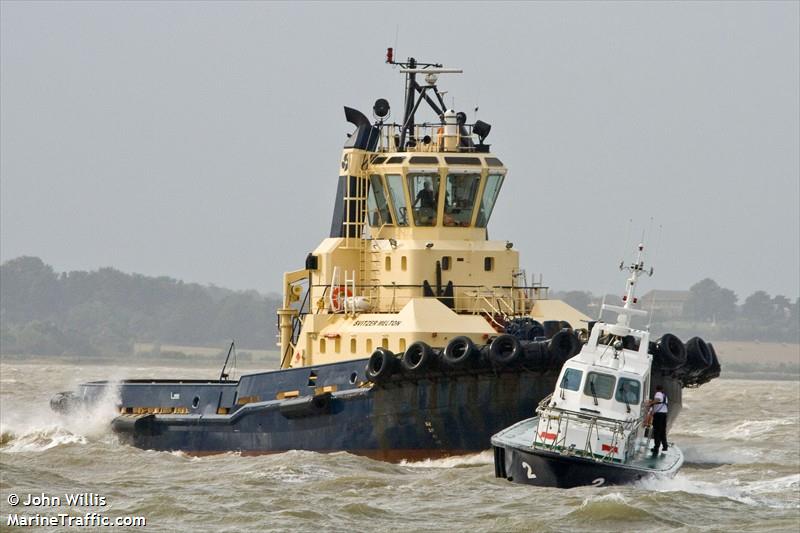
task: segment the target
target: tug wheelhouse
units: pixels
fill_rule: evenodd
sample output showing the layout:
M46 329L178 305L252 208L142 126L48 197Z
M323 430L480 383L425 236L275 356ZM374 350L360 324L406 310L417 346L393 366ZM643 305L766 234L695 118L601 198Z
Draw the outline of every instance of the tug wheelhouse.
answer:
M488 240L487 228L508 170L485 142L492 126L479 120L469 124L466 114L447 108L438 87L439 76L461 71L410 59L402 63L386 59L405 73L407 91L402 122L389 123L390 105L382 98L373 105L374 122L355 109L345 108L345 117L356 128L344 145L330 234L309 256L304 269L285 274L283 306L278 313L283 368L293 368L370 356L378 347L400 354L417 341L442 349L455 337L466 336L475 343L484 343L517 317L532 317L538 321L561 320L578 325L589 318L561 302L549 300L546 287L532 279L519 267L519 254L510 242ZM433 111L433 121L417 121L423 103Z

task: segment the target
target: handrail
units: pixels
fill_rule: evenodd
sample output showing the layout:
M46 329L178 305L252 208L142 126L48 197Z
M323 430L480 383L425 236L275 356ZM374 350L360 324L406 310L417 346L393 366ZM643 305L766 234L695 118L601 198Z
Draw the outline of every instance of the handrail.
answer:
M454 288L479 289L479 288L494 289L548 289L550 286L539 285L525 286L503 285L494 285L490 286L484 285L454 285ZM373 287L388 288L423 288L422 284L393 284L356 284L355 286L357 289ZM312 284L311 287L327 287L329 284Z
M534 305L534 301L523 296L523 300L518 302L520 291L529 288L510 285L468 285L453 285L455 293L453 301L456 312L474 314L491 314L496 317L506 320L513 317L526 315ZM370 283L347 283L354 295L359 294L367 296L372 308L370 312L379 313L396 312L397 306L416 298L441 298L437 296L424 296L424 284ZM330 289L329 284L311 284L314 289L323 289L323 296ZM530 288L539 293L547 288L539 285ZM405 291L398 294L398 290Z
M604 422L611 424L615 424L630 425L644 417L633 418L625 420L621 420L613 418L600 416L583 412L575 411L559 408L560 407L545 406L544 408L540 407L537 408L537 413L543 413L543 411L556 411L568 415L573 415L585 419L589 418Z
M619 453L619 447L626 432L630 432L625 440L624 448L626 456L631 451L640 427L643 421L643 416L626 420L622 420L605 417L554 407L548 405L552 398L552 394L541 401L536 411L540 416L547 416L547 424L543 435L541 435L537 426L531 446L535 448L540 448L566 455L576 454L604 462L614 461L614 455ZM569 433L569 425L572 421L579 423L586 428L586 439L581 450L574 445L566 446L566 440ZM599 454L592 448L593 436L595 441L599 440L599 432L601 428L611 431L611 443L605 443L608 447L607 453ZM549 444L546 437L552 435L552 426L556 421L555 436Z

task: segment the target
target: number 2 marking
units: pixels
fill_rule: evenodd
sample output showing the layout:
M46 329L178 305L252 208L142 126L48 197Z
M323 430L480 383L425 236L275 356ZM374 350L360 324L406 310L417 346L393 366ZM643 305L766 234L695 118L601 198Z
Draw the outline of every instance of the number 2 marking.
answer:
M537 476L533 473L532 468L527 462L522 462L522 467L526 470L526 474L528 479L535 479Z

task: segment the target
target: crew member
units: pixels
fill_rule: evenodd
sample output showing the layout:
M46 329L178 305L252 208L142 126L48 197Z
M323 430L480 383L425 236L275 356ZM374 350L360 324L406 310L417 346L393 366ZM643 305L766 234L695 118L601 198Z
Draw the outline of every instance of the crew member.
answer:
M668 398L664 391L662 385L657 385L655 394L653 399L648 402L652 415L654 446L651 450L654 456L658 455L660 445L664 451L668 451L667 432Z
M424 188L419 191L412 207L416 207L419 202L421 208L436 209L436 203L435 196L433 191L431 181L425 181Z

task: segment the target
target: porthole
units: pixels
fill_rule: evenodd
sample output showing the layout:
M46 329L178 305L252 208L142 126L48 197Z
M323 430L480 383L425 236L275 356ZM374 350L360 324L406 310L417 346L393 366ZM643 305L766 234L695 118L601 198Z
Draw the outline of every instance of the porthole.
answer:
M358 378L358 374L356 372L352 372L349 379L350 384L355 384Z
M193 399L192 404L192 408L196 409L199 406L200 398L196 396Z

